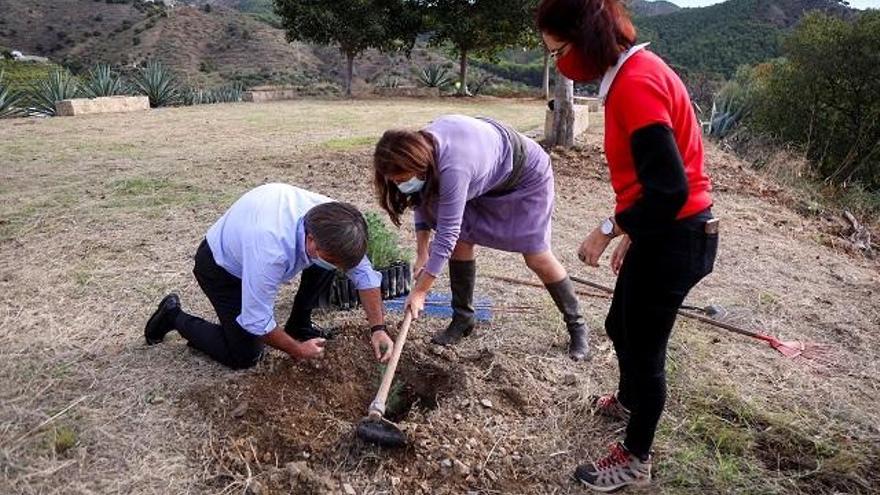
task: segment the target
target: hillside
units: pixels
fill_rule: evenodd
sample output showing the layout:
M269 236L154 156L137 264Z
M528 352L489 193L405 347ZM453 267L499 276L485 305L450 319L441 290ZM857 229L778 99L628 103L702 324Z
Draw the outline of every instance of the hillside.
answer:
M716 73L729 78L741 64L751 64L779 56L782 34L797 23L808 12L817 10L839 15L848 15L851 11L834 0L729 0L723 3L703 8L683 9L668 14L636 18L641 40L651 41L653 50L664 56L673 65L687 72Z
M636 16L651 16L668 14L682 9L674 3L663 0L630 0L627 2L630 12Z
M0 46L46 56L76 70L101 62L131 67L153 58L161 59L193 84L211 85L237 81L249 86L271 83L306 85L340 81L344 64L339 52L331 47L287 42L282 31L261 20L266 13L267 0L214 0L210 9L187 5L168 8L137 0L111 4L89 0L0 0ZM412 80L414 68L433 63L447 63L448 59L440 52L419 48L414 51L411 59L369 51L356 61L357 85L380 84L386 79Z
M287 43L283 32L273 27L272 0L178 0L174 9L141 0L96 1L92 0L0 0L0 46L46 56L77 70L101 62L130 67L151 58L161 59L195 85L214 85L234 81L250 86L271 83L311 86L322 83L339 83L344 62L336 49L300 43ZM667 1L630 0L629 4L642 39L652 41L652 49L666 57L686 78L707 76L715 80L732 75L739 65L762 61L779 55L781 35L809 11L817 9L848 16L848 10L833 0L731 0L711 7L682 9ZM414 51L412 60L370 51L356 61L356 85L374 85L393 80L414 83L413 69L435 63L454 65L444 51L422 47ZM474 61L477 71L493 73L499 81L509 80L536 86L541 85L542 51L507 50L499 60Z

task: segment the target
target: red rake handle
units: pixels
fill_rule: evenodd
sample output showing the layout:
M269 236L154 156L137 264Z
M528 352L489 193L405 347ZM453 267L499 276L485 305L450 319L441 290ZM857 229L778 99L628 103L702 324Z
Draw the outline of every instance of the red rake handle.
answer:
M700 315L679 309L678 313L683 316L715 326L729 331L735 333L767 342L772 344L779 341L774 337L747 330ZM613 289L576 276L570 276L571 280L577 283L591 287L609 293L614 293Z

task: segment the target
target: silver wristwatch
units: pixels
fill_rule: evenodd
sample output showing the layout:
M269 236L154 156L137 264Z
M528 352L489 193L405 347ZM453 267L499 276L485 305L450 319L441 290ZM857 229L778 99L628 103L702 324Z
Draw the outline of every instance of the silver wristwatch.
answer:
M614 238L614 229L615 225L610 217L604 220L600 225L600 230L602 234L610 238Z

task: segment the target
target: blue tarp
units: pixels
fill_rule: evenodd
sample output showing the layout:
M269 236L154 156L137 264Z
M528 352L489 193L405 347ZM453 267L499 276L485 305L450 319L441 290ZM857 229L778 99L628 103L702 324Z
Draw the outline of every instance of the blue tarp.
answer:
M424 315L444 319L448 319L452 318L451 297L450 293L438 293L430 292L426 300ZM476 320L479 322L486 322L491 320L492 316L492 303L489 298L476 296L474 302ZM402 313L406 300L406 296L394 299L385 301L385 307L387 311Z

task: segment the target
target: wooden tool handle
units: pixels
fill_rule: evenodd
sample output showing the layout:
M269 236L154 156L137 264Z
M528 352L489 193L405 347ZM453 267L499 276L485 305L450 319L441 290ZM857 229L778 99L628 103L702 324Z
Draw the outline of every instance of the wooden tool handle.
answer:
M372 417L379 417L384 416L387 398L391 388L395 373L407 336L412 320L412 315L409 309L407 309L399 332L394 344L392 354L384 372L383 378L375 398L369 407L368 414Z

